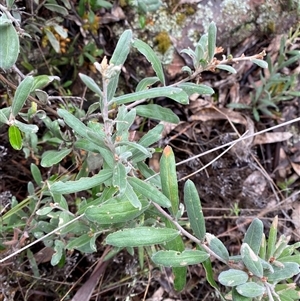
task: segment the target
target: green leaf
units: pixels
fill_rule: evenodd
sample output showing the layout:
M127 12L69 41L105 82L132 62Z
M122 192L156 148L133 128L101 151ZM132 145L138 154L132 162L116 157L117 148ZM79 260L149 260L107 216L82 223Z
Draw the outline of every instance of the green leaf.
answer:
M101 184L107 180L112 177L112 172L109 170L101 170L97 175L90 177L83 177L76 181L68 181L64 182L60 181L56 182L51 185L50 186L50 191L53 193L68 194L77 192L90 189Z
M132 31L130 30L125 30L122 34L119 40L112 56L109 63L114 65L115 66L123 65L126 60L129 53L132 40Z
M142 205L138 197L132 187L128 182L126 188L124 195L124 197L126 197L135 208L141 209Z
M112 99L111 104L114 104L118 105L145 99L160 97L167 97L176 101L182 104L188 104L189 100L188 96L182 89L173 87L159 87L155 88L150 89L137 92L131 93L126 94Z
M134 207L129 199L118 201L114 200L116 199L112 199L98 207L91 206L85 210L85 215L90 221L95 222L102 225L107 224L119 223L123 223L132 220L142 214L149 206L149 202L145 200L142 201L141 208Z
M128 140L127 138L129 134L128 133L130 128L134 122L134 121L136 117L136 109L131 109L128 113L126 106L122 105L123 106L119 107L118 114L116 120L116 131L117 129L116 136L118 136L123 138L125 138L121 140Z
M138 84L136 88L136 92L148 89L151 86L155 83L159 81L159 78L157 77L148 77L143 79L138 83Z
M164 121L172 123L178 124L180 120L179 118L171 109L162 107L162 106L154 104L149 104L147 105L141 105L136 107L136 111L138 115L144 117L153 119L161 121Z
M4 69L5 70L10 69L16 63L19 53L19 47L20 49L19 41L19 37L17 32L11 21L7 17L5 13L2 13L1 17L0 18L0 42L1 40L0 47L0 68Z
M184 201L191 226L192 229L195 234L196 237L202 241L204 240L206 231L204 216L203 214L199 196L196 188L194 184L191 180L189 180L185 183L184 190Z
M161 182L159 174L155 173L145 162L138 162L137 165L138 169L141 173L143 177L147 179L151 177L148 182L154 185L155 186L159 187L161 186Z
M150 184L137 178L132 177L128 177L128 181L135 191L141 194L159 205L167 208L171 207L171 203L169 199L162 193L157 189Z
M179 231L174 229L165 228L143 227L128 229L121 230L108 235L106 239L107 244L119 247L129 247L150 246L156 244L161 244L166 242L175 238L179 235Z
M34 82L34 78L31 76L26 76L18 86L16 90L14 98L12 104L12 114L13 116L17 116L17 115L24 105L29 95L32 91L32 89Z
M68 10L65 8L59 5L50 3L45 3L47 4L42 5L49 10L60 14L64 16L67 16L68 14Z
M249 277L247 273L243 271L234 269L229 269L229 270L221 272L218 277L218 280L222 285L232 287L242 284L246 283L247 282Z
M42 186L42 181L43 181L41 173L38 167L33 163L32 162L30 166L31 172L31 173L37 185L40 187Z
M243 243L241 247L241 252L242 260L245 265L250 272L254 275L261 278L262 276L263 278L263 269L261 261L259 258L250 247L247 243Z
M178 87L184 90L189 96L195 93L202 95L211 95L215 93L213 89L211 87L204 85L200 84L188 83L182 83L178 85Z
M63 149L59 151L52 150L44 152L42 156L41 165L43 167L51 167L54 165L58 163L69 154L71 153L72 149Z
M235 69L233 67L226 65L225 65L220 64L216 66L216 68L230 72L234 74L237 73Z
M268 68L268 63L266 61L258 59L252 59L251 61L255 64L262 68Z
M88 139L87 131L89 130L83 122L82 122L76 117L66 110L62 109L58 109L57 111L59 116L63 118L66 124L71 128L78 134L83 137Z
M113 172L113 176L112 180L113 186L118 188L119 192L120 196L121 195L125 192L127 185L127 174L125 166L122 163L118 162L115 166Z
M174 277L174 290L179 291L183 290L186 285L187 267L173 267L172 270ZM167 242L162 246L169 250L178 251L180 252L184 251L185 248L183 240L181 236L177 236L176 238ZM166 219L165 222L166 227L173 229L176 229L175 225L170 221Z
M80 78L87 87L92 91L99 96L102 96L102 92L101 90L94 80L90 77L84 74L80 73L79 72L79 76Z
M254 282L247 282L236 287L237 292L241 295L246 297L250 297L252 298L260 296L264 294L265 292L265 287Z
M100 134L93 131L87 130L86 132L88 139L89 140L93 143L98 146L98 151L96 152L100 153L105 161L109 166L109 167L113 168L115 163L115 160L113 152L108 148L104 140L106 138L103 138Z
M156 74L156 75L164 86L165 86L165 79L163 70L162 65L159 59L153 50L149 45L142 41L138 39L135 39L133 43L133 46L141 53L142 53L151 64Z
M298 263L294 262L284 262L283 264L282 262L282 267L276 266L273 263L274 273L267 273L266 276L268 278L268 282L272 282L276 283L280 281L289 279L294 276L300 273L300 267Z
M209 258L209 254L203 251L197 250L186 250L182 252L172 250L168 250L166 251L162 250L153 254L151 259L154 263L165 266L170 267L180 267L197 264L201 263L207 259Z
M173 283L174 288L177 292L182 291L186 286L186 285L187 267L173 267L172 270L174 277L174 285Z
M256 255L258 254L260 249L263 235L263 225L262 221L257 218L255 218L251 223L246 232L243 242L248 244L249 246Z
M47 215L55 208L53 207L45 207L43 208L42 208L36 211L36 214L41 216L46 215Z
M211 261L209 257L208 259L203 262L202 264L205 270L206 275L206 279L211 286L212 287L214 288L219 295L221 300L224 301L226 301L222 295L220 291L219 287L214 278L215 273L213 271Z
M162 191L167 198L171 201L171 205L170 210L173 217L175 217L179 209L179 204L178 183L176 171L176 166L175 157L172 148L169 146L165 146L162 156L160 160L160 169L161 183Z
M11 125L8 131L9 141L12 147L16 150L20 150L22 147L22 139L20 130L15 125Z
M160 140L162 138L162 134L164 127L164 125L163 124L159 124L157 125L146 133L139 141L138 144L139 144L144 147L148 147L153 144Z
M278 216L276 215L274 219L270 228L269 235L267 243L266 258L267 261L271 260L270 259L274 254L276 247L277 234L278 220Z
M210 249L216 254L220 257L226 262L230 261L229 260L229 254L227 249L221 240L220 240L212 234L206 233L206 240Z
M89 140L85 139L80 139L75 142L74 146L77 148L85 150L98 154L100 154L109 167L113 168L115 164L115 162L114 157L112 152L106 148L100 147L102 146L97 145ZM95 142L99 142L101 140L99 139ZM89 134L92 132L86 132Z
M217 30L216 26L214 22L211 22L208 29L208 59L209 63L213 58L215 53L216 42L216 38Z
M91 244L91 240L95 239L95 237L92 237L88 234L84 234L80 236L74 239L73 239L67 244L66 249L70 250L75 249L76 249L84 253L93 253L97 251L97 249Z

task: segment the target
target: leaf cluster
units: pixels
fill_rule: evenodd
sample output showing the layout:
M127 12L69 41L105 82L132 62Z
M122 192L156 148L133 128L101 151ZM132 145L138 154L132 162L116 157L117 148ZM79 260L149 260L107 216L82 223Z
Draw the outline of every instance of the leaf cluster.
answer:
M283 236L277 241L277 218L273 223L268 240L265 239L262 222L256 218L249 227L238 255L231 257L226 247L214 234L207 233L200 200L195 184L189 180L184 184L184 203L180 204L174 152L168 145L163 149L160 164L160 174L155 173L146 163L156 150L153 146L161 139L164 128L163 123L158 123L141 138L132 139L131 130L137 116L178 124L179 118L170 109L154 104L147 104L147 100L163 96L182 104L187 104L192 93L213 95L213 89L205 85L194 84L191 80L204 70L224 69L233 72L233 68L222 67L227 60L221 63L214 58L216 50L216 27L214 23L209 26L208 33L201 38L195 50L188 49L183 51L193 58L194 70L183 68L191 74L180 82L167 86L162 65L152 48L143 41L133 38L131 30L125 30L121 36L110 60L104 57L101 63L94 63L101 76L103 85L99 85L90 77L80 73L80 78L99 100L88 108L87 112L65 106L58 109L54 120L47 115L47 111L36 107L42 102L47 103L48 95L42 89L56 78L44 75L26 76L17 87L11 106L0 110L0 125L7 124L10 144L16 149L23 149L26 155L40 156L40 166L46 168L57 165L70 156L75 160L77 154L84 154L79 172L72 174L52 173L44 180L38 164L31 164L31 172L35 183L28 182L28 198L19 203L13 200L11 209L2 216L1 232L8 232L17 227L22 228L28 226L30 234L46 246L54 249L51 265L65 266L67 250L75 249L85 253L97 252L97 237L105 236L103 243L113 246L112 255L125 248L132 255L137 247L141 259L146 251L156 265L171 267L175 278L174 287L178 292L186 287L187 266L202 263L205 269L207 280L224 301L219 285L215 282L211 262L211 256L228 266L229 270L221 273L218 278L219 282L229 288L232 300L261 300L267 297L293 301L299 292L291 293L290 289L293 276L299 273L300 260L297 251L299 244L288 245L288 238ZM121 95L116 94L122 67L132 47L136 48L151 64L156 76L143 78L132 93ZM47 144L49 149L39 154L37 131L41 123L48 129L40 141ZM4 49L0 48L0 57L11 58L1 68L11 68L16 60ZM10 19L4 17L0 24L12 32L6 32L7 37L16 35ZM179 222L185 212L192 231L187 231ZM69 195L76 197L81 191L85 197L77 197L76 208L72 208L68 200ZM185 246L183 235L192 240L198 246L192 250ZM31 105L26 111L25 104L29 98ZM38 125L34 124L34 118L39 120Z

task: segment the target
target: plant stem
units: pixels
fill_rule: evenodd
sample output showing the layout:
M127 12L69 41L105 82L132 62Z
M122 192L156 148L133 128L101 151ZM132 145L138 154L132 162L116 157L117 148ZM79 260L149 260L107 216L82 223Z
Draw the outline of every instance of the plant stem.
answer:
M187 231L175 220L165 211L157 204L153 202L154 203L152 203L155 207L160 213L174 224L179 231L191 240L199 245L208 253L212 256L219 260L227 265L227 262L210 249L206 244L198 239Z

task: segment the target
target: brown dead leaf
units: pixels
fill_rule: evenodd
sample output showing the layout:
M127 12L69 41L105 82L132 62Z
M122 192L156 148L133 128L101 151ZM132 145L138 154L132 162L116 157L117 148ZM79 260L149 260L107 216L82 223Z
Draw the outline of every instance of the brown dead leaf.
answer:
M34 254L34 258L35 258L37 264L48 262L51 260L53 253L54 255L54 250L52 248L48 247L45 247L38 252Z
M265 144L273 143L285 141L289 139L293 136L293 134L289 132L276 132L272 133L268 132L270 133L266 133L256 136L254 140L254 145L258 145Z
M238 112L232 111L228 109L224 108L221 108L217 110L215 108L211 107L212 108L204 108L199 111L196 115L191 115L189 119L189 121L202 121L221 120L225 120L225 119L229 120L234 123L243 124L241 125L247 126L247 121L244 117L243 115Z
M300 164L294 163L295 162L291 162L292 167L297 174L299 177L300 175Z
M274 171L274 173L277 172L280 178L286 178L288 175L290 171L290 161L289 161L285 152L283 148L281 147L279 151L279 161L278 159L279 164Z
M182 57L175 51L173 57L173 59L171 63L167 68L167 71L170 77L172 78L176 76L181 73L181 70L184 65L185 67L185 63Z

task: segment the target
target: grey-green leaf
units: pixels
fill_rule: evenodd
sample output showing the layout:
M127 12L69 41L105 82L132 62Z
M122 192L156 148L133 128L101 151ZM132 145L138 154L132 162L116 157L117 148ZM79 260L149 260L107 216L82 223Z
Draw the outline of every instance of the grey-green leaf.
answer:
M216 42L216 38L217 30L216 26L214 22L211 22L208 29L208 59L209 63L213 58L215 53Z
M119 192L120 196L121 195L125 192L127 184L127 175L125 166L122 163L118 162L115 166L113 172L113 186L118 188Z
M151 86L155 83L159 81L159 78L157 77L147 77L143 79L138 83L138 84L136 88L136 92L148 89Z
M126 94L112 99L111 104L115 104L118 105L145 99L160 97L167 97L176 101L182 104L188 104L189 100L188 96L184 90L183 92L183 89L172 87L156 87L158 88L154 88L137 92Z
M273 282L277 282L288 279L300 273L300 267L298 263L294 262L285 262L281 264L283 264L283 267L280 267L273 265L274 271L274 273L269 273L266 275L268 279L268 281Z
M119 40L112 56L109 63L114 65L115 66L119 66L124 64L129 53L132 40L132 31L130 30L125 30L122 34Z
M50 167L58 163L69 154L72 150L73 149L68 149L63 149L59 151L52 150L44 152L42 156L41 165L43 167Z
M251 61L255 64L262 68L268 68L268 63L266 61L258 59L252 59Z
M16 63L19 53L19 37L17 32L11 21L8 19L5 13L2 13L2 15L0 18L1 27L0 32L0 68L6 70L10 68Z
M92 206L86 209L85 215L90 221L95 222L99 224L103 224L122 223L132 220L142 214L149 206L149 202L143 201L140 209L133 206L130 200L126 199L121 201L117 201L113 200L114 202L110 201L105 203L99 207Z
M162 65L160 61L157 56L153 50L149 45L142 41L138 39L135 39L133 43L133 46L138 49L138 51L142 53L151 64L157 76L160 80L163 85L165 86L165 79L163 70Z
M30 166L31 172L31 173L37 185L41 187L42 185L42 181L43 181L41 173L38 167L33 163L32 162Z
M106 239L107 244L119 247L133 247L146 246L150 246L154 244L161 244L176 238L180 232L174 229L166 228L142 227L138 228L126 229L118 231L108 235Z
M219 276L218 277L218 281L225 286L228 286L233 287L238 285L243 284L247 282L249 277L247 273L243 271L234 269L229 269L229 270L221 272Z
M259 258L250 247L247 243L243 243L241 247L241 252L242 260L245 265L250 272L254 275L261 278L262 276L263 278L263 269L261 261Z
M225 65L220 64L216 66L216 68L230 72L234 74L238 72L232 67L227 65Z
M139 193L156 203L163 207L167 208L171 207L171 203L169 199L161 192L153 186L150 184L137 178L132 177L128 177L128 181L129 183L137 193Z
M35 133L39 130L38 126L34 124L28 124L21 122L17 120L15 120L14 123L14 125L20 129L23 133L29 133L27 134Z
M265 293L265 287L254 282L248 282L237 286L236 288L237 292L243 296L248 297L254 298L262 295Z
M205 237L206 231L204 216L202 210L202 208L199 196L196 188L194 184L191 180L189 180L185 183L184 190L184 202L186 206L187 212L191 226L191 227L195 234L197 238L203 241Z
M226 262L230 261L229 260L229 254L227 249L221 240L220 240L216 237L213 235L209 233L206 233L206 240L210 249L216 254L220 257Z
M83 177L78 180L74 181L68 181L64 182L60 181L53 183L50 187L50 191L54 193L67 194L73 193L85 190L92 188L101 184L107 180L112 177L112 172L109 170L101 170L97 175L90 177Z
M173 250L162 250L153 254L151 259L152 259L154 263L165 266L170 267L180 267L197 264L201 263L207 259L209 258L209 254L203 251L197 250L186 250L182 252L177 251Z
M57 4L47 3L43 5L45 6L44 7L50 10L51 11L56 12L64 16L67 16L68 14L68 10L60 5Z
M158 124L152 129L147 132L139 141L139 143L141 146L148 147L154 143L155 143L158 141L162 138L162 133L164 128L163 124Z
M263 235L263 225L262 221L257 218L255 218L251 223L246 232L243 242L248 244L253 251L256 255L258 254L260 249Z
M214 90L210 87L205 85L192 83L182 83L178 85L178 87L184 90L189 96L195 93L202 95L210 95L214 94Z
M88 139L87 131L89 130L83 122L82 122L68 111L63 109L58 109L57 111L59 116L63 118L66 124L70 127L78 134L83 137Z
M101 90L94 80L90 77L84 74L80 73L79 72L79 77L88 88L99 96L102 96L102 92Z
M18 86L13 100L12 107L12 115L15 116L17 115L24 105L26 100L31 92L32 92L32 88L34 83L34 78L31 76L26 76Z
M180 120L179 118L171 109L162 107L162 106L155 104L150 104L146 105L141 105L136 107L136 111L139 116L141 116L167 122L178 124Z

